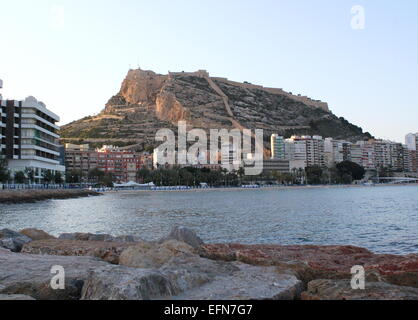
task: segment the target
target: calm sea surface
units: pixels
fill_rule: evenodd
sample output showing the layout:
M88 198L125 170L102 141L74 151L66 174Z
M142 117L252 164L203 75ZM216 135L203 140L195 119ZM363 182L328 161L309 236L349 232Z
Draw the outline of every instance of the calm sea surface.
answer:
M112 193L99 197L64 200L54 200L32 204L0 205L0 228L8 228L16 230L28 227L38 228L55 235L65 232L111 233L115 235L134 234L148 240L156 239L167 233L172 226L179 225L194 228L206 242L272 243L283 244L350 244L365 247L375 252L394 253L418 253L418 186L390 186L385 187L288 189L284 190L223 190L188 192L128 192Z

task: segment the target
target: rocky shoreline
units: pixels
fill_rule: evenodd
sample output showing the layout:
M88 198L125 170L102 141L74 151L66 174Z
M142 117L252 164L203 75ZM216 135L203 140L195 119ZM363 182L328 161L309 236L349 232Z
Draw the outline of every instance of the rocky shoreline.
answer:
M366 249L352 246L299 246L220 244L205 244L191 229L176 227L166 236L155 242L144 241L138 236L127 236L115 237L111 235L78 233L63 234L56 238L40 230L28 229L17 232L6 229L0 230L0 300L146 300L150 299L165 300L258 300L262 299L273 300L418 300L418 254L402 255L374 254ZM351 269L354 265L362 265L366 271L366 290L353 290L350 285ZM51 266L62 266L65 271L65 289L51 289Z
M45 189L39 190L23 189L21 190L0 190L0 204L29 203L53 199L65 199L85 197L93 196L97 196L101 195L100 193L93 191L85 189Z

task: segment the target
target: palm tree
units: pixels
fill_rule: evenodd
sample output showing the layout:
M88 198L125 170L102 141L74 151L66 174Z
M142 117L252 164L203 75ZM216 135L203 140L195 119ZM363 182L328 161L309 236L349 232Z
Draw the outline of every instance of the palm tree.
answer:
M3 159L0 155L0 182L4 183L7 182L10 178L10 172L8 169L8 165L7 160Z
M224 179L224 184L226 188L227 182L227 178L228 170L226 168L222 168L221 171L222 174Z
M244 174L245 176L245 171L243 167L240 167L238 171L237 172L238 178L239 176L239 181L240 185L242 185L243 179Z
M29 181L29 183L33 183L35 179L35 173L33 168L27 167L25 169L25 173Z

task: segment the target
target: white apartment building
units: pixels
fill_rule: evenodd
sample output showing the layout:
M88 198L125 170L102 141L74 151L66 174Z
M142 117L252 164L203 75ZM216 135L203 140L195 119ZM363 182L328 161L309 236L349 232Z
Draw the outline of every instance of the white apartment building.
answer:
M308 137L306 137L307 149L307 165L310 166L318 166L323 167L325 166L324 149L324 141L322 137L320 136L313 136L312 138Z
M362 148L362 164L361 164L365 169L369 169L371 170L376 168L375 163L375 157L374 148L373 144L363 141L358 142L358 144L360 144Z
M2 121L1 126L1 152L8 162L8 166L12 175L18 171L24 171L29 168L33 170L35 182L42 183L45 171L50 170L54 175L57 171L64 175L65 171L65 166L60 165L59 139L58 130L60 129L55 123L60 121L59 116L48 110L44 104L33 97L28 97L24 101L8 100L0 100Z
M351 143L346 141L340 140L336 140L332 138L326 138L324 141L324 154L325 164L329 167L349 159L350 155L350 149Z
M377 140L373 142L374 148L375 158L375 162L376 168L387 168L391 166L391 147L389 141Z
M300 136L292 136L291 138L285 140L285 159L290 161L290 166L291 170L294 169L304 168L312 166L316 166L325 167L324 141L321 136Z
M406 134L405 141L408 148L409 149L414 151L418 151L418 133L412 134L414 133L411 133L407 135Z
M296 136L294 136L289 139L285 139L285 159L290 161L290 170L299 169L305 169L307 166L307 148L306 141Z

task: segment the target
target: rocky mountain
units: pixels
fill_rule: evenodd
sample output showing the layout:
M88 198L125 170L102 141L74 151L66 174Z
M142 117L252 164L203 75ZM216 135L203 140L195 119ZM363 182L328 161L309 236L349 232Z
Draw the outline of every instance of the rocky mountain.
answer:
M371 137L369 133L363 133L362 129L335 115L329 110L327 103L286 92L282 89L268 88L247 83L234 82L224 78L211 77L204 69L191 73L182 72L163 75L138 69L129 71L118 93L109 100L105 107L97 116L87 117L63 126L61 134L64 140L74 142L81 141L93 143L108 143L122 146L135 145L138 149L155 145L155 132L161 128L176 129L178 121L185 120L190 127L209 129L233 128L264 129L266 145L272 132L288 136L295 134L315 134L354 141Z

